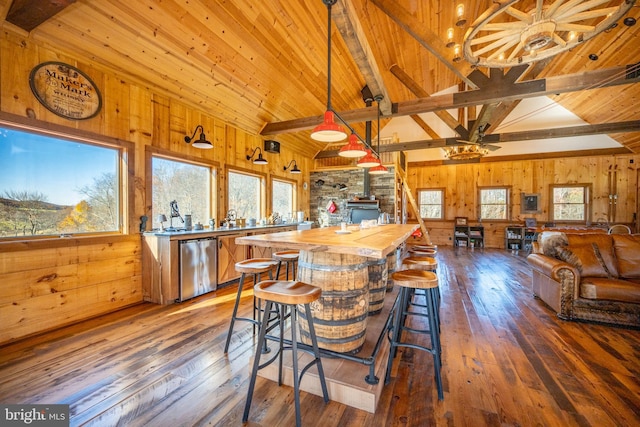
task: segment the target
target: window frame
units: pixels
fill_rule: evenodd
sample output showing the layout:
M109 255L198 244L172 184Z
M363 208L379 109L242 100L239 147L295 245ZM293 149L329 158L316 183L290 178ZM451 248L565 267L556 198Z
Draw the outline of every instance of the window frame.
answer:
M225 216L231 208L229 205L229 195L230 173L234 173L256 177L260 180L260 190L259 194L260 198L259 205L260 214L257 220L266 216L267 204L266 174L236 167L227 168L226 172L225 211L223 214Z
M135 158L135 147L133 143L87 131L75 129L51 123L46 123L33 119L25 118L7 113L0 112L0 127L21 132L30 133L69 142L115 150L118 152L117 159L118 166L116 176L118 183L118 229L111 231L54 234L48 235L22 236L0 237L0 243L7 243L19 241L50 241L58 239L65 242L79 240L106 238L131 235L139 232L139 223L134 220L134 191L131 184L134 178Z
M420 203L421 197L421 192L440 192L441 196L441 204L440 202L441 210L441 216L437 218L432 218L422 217L423 220L428 221L440 221L445 220L446 217L445 206L446 188L442 187L436 188L418 188L416 192L416 200L419 212L421 212L422 203ZM431 204L427 206L432 206Z
M201 167L205 167L210 170L209 177L209 218L215 218L218 211L218 200L219 162L206 161L202 159L193 157L154 147L146 146L146 159L145 163L146 171L146 192L145 197L147 201L147 215L150 215L148 227L151 229L156 220L153 216L153 209L152 205L153 201L153 158L155 157L171 161L185 163Z
M512 217L511 210L511 202L512 198L511 193L511 186L500 185L502 186L477 186L477 213L479 221L500 222L510 222ZM505 190L506 194L504 206L505 206L505 210L506 218L482 218L482 209L483 205L482 200L482 192L485 190Z
M289 184L292 186L292 209L291 213L293 221L297 220L296 219L296 212L298 211L297 194L297 181L295 180L274 176L272 176L270 182L271 180L270 190L271 196L268 203L269 207L272 212L274 211L274 193L273 195L274 187L274 182L279 182ZM279 213L283 215L287 213Z
M549 184L549 221L554 223L558 222L562 223L579 224L589 224L591 220L592 192L592 185L588 183L578 183L570 184ZM557 188L584 188L584 220L567 220L563 219L559 220L555 220L555 213L554 190Z

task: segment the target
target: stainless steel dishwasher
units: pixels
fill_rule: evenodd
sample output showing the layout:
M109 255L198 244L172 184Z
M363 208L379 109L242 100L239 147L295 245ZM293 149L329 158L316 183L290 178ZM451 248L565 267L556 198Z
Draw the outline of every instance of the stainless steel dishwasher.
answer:
M181 240L179 245L180 249L180 281L178 302L195 297L202 294L216 290L217 286L217 238L205 238L201 239Z

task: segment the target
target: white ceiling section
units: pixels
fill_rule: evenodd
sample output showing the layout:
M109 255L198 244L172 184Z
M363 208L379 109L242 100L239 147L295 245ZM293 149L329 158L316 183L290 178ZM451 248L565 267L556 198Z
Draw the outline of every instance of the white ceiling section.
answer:
M519 132L584 125L589 124L546 96L523 100L507 117L499 127L495 128L491 127L488 132L493 134ZM498 143L490 143L501 148L490 152L486 157L509 156L539 153L574 151L624 147L606 134L596 135ZM397 138L397 142L406 142L426 140L431 139L422 128L408 116L404 116L391 119L382 129L381 138ZM444 160L443 150L439 147L430 149L406 151L408 162ZM458 136L433 113L424 113L419 116L443 138ZM441 92L435 95L456 92L456 87ZM458 114L457 110L448 110L455 118Z

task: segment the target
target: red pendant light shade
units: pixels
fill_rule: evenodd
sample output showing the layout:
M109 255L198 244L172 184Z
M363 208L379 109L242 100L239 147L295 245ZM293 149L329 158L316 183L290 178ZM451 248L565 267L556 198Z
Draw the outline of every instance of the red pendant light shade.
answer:
M378 165L379 163L378 159L372 155L371 150L367 149L366 151L367 153L364 157L357 162L357 166L360 167L366 168L370 168Z
M380 162L378 165L369 169L369 174L378 175L380 175L388 173L388 169Z
M358 140L357 136L353 132L349 137L347 144L342 147L339 151L339 156L343 157L354 158L358 158L364 156L366 152L363 145Z
M311 134L312 139L323 142L336 142L344 140L347 136L347 134L342 126L336 123L333 111L327 110L324 114L324 122L314 128Z

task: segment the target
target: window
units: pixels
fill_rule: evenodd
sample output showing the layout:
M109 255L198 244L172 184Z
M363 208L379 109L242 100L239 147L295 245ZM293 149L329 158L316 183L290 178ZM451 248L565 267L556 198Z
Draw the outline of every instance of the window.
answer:
M159 156L152 156L152 207L153 227L159 228L158 215L164 214L169 222L164 226L169 227L183 228L184 215L191 215L193 225L199 222L206 224L212 215L213 209L211 202L211 196L215 171L212 167ZM172 200L176 202L180 216L171 217L172 212L171 205Z
M588 209L589 189L587 185L580 184L578 185L551 185L551 203L552 221L574 221L587 222Z
M295 209L295 183L274 179L272 182L272 204L273 212L277 212L284 218L291 218L295 219L296 214Z
M485 220L509 220L509 187L488 187L486 188L479 188L480 212L480 219Z
M263 184L263 180L260 176L240 172L230 171L228 175L228 206L229 210L235 210L237 218L254 218L258 219L262 217Z
M29 132L8 127L0 127L0 237L48 236L66 234L88 234L121 232L123 213L122 190L123 186L120 168L126 150L120 146L94 141L76 140L71 136L67 139L49 134Z
M418 189L418 201L421 218L428 219L444 219L444 189Z

